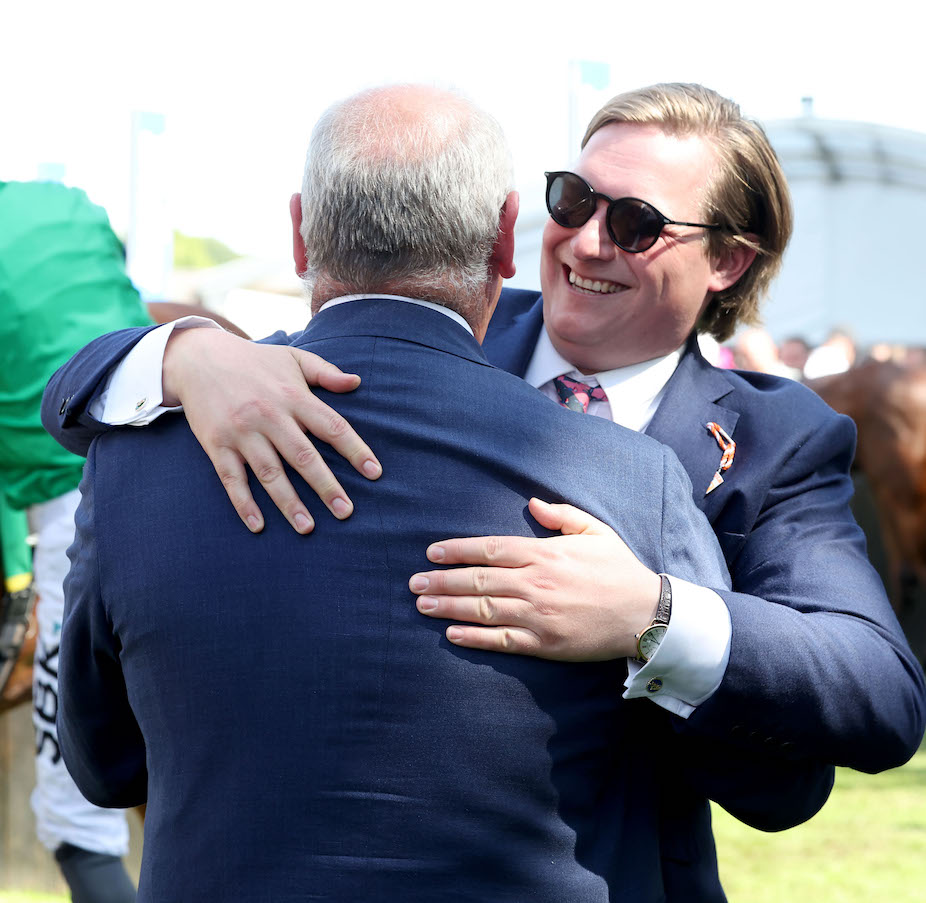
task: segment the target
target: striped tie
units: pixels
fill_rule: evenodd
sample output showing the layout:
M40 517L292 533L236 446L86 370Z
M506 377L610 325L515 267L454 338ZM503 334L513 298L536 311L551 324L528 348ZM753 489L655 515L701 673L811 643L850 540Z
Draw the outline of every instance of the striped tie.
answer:
M571 410L583 413L587 413L591 400L606 401L608 396L600 386L592 386L565 376L557 376L553 382L561 404Z

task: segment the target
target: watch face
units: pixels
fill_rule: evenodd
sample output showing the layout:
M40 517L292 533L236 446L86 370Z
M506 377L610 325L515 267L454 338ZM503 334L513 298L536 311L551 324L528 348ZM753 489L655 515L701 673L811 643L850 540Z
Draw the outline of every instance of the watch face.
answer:
M648 661L651 659L664 637L667 629L666 625L656 625L648 628L640 637L638 646L641 657Z

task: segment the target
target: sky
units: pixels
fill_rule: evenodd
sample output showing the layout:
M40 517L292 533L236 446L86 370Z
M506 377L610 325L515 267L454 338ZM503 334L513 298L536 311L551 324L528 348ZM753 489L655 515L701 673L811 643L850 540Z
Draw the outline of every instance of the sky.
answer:
M305 149L314 120L327 105L369 85L413 80L458 89L499 118L511 143L524 212L542 207L543 170L568 167L578 149L570 128L570 60L605 63L610 79L599 94L585 88L583 120L611 93L660 81L699 81L738 101L746 113L763 121L800 116L802 96L813 96L815 115L926 131L921 31L909 21L910 5L887 0L854 15L847 4L784 1L773 4L664 2L639 4L592 0L568 4L474 0L465 3L349 0L325 3L264 0L245 4L166 0L156 3L101 0L26 3L0 0L0 179L31 179L50 163L64 170L64 182L82 187L108 211L117 231L125 232L129 216L131 111L163 114L165 127L159 158L167 188L166 210L172 226L189 234L218 237L240 253L283 258L289 255L288 197L298 189Z

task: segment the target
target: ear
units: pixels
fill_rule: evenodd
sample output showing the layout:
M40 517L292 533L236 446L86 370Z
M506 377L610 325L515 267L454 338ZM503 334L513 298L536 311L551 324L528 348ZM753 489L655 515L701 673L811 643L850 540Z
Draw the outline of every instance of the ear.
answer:
M753 262L757 253L754 249L741 245L736 245L731 248L725 249L717 259L713 261L711 277L708 287L708 292L719 292L731 287L739 280ZM758 243L758 235L747 233L743 236L753 243Z
M305 271L307 266L305 245L301 233L302 216L301 195L297 193L291 196L289 204L293 231L292 241L293 245L293 258L297 275L301 276Z
M500 212L498 228L496 239L489 261L491 271L495 275L505 279L511 278L515 274L514 253L515 249L514 234L514 229L519 209L519 195L515 190L508 194Z

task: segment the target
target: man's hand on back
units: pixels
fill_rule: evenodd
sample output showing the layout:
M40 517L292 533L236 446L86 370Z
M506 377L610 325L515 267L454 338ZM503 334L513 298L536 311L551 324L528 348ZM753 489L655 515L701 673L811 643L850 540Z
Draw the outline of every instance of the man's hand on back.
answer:
M164 355L163 392L165 406L183 404L190 427L210 458L239 516L253 533L263 529L263 517L249 489L245 465L250 468L297 532L309 533L315 522L285 474L280 457L290 464L315 491L336 518L347 518L353 510L350 500L304 431L331 445L368 479L377 479L383 472L377 459L343 417L311 393L310 384L335 392L347 392L358 388L360 376L346 374L314 354L286 346L257 345L216 329L186 329L173 331Z
M408 586L418 595L417 610L431 617L471 623L448 627L446 637L456 645L570 661L601 660L637 655L634 635L646 627L654 616L660 593L660 578L639 562L620 537L610 527L570 505L552 505L531 498L530 511L540 524L564 535L541 539L517 537L485 537L447 540L430 545L427 554L432 563L472 566L420 573L413 576Z

